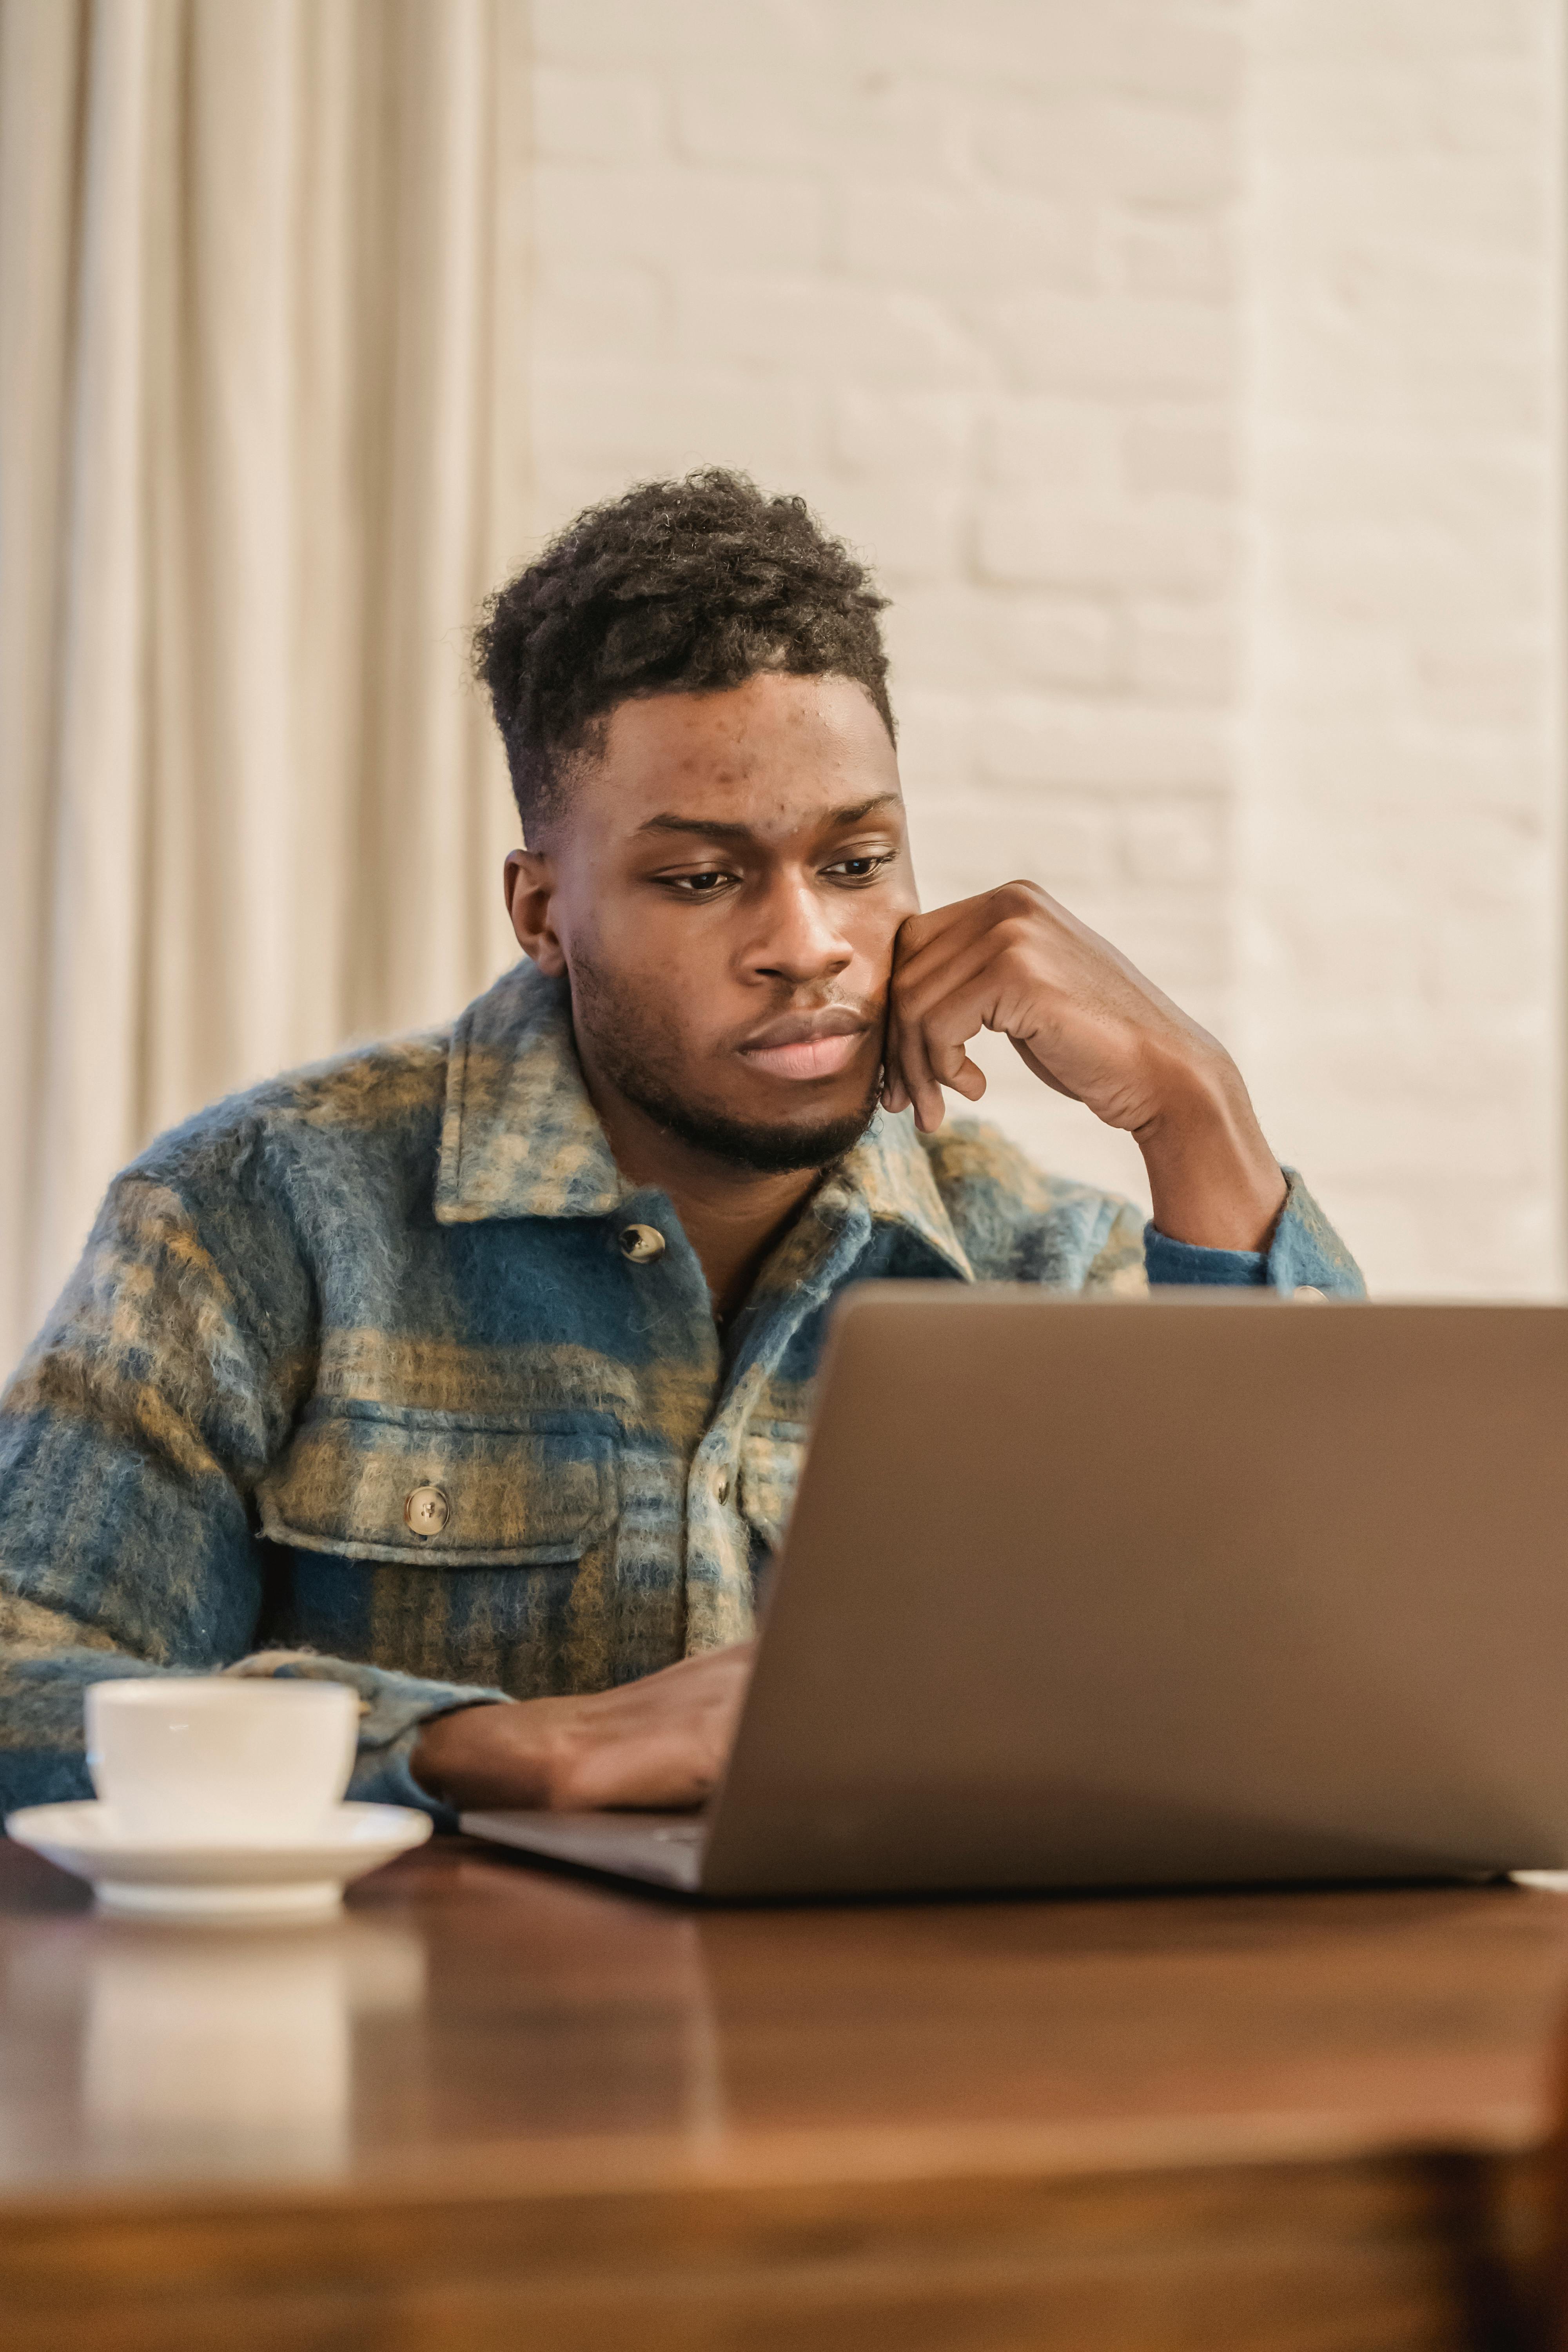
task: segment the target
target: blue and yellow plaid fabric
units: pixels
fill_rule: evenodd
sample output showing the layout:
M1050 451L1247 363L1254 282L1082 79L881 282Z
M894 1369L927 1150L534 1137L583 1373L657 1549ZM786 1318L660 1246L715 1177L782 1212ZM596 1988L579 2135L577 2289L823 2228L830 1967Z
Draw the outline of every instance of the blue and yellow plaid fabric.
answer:
M0 1403L0 1808L86 1793L81 1692L92 1678L152 1672L286 1671L348 1679L365 1702L356 1795L424 1803L405 1763L419 1722L466 1699L602 1688L751 1632L756 1580L790 1510L829 1306L846 1285L870 1277L1021 1280L1079 1289L1140 1291L1152 1277L1361 1287L1354 1266L1297 1181L1268 1259L1173 1246L1116 1198L1039 1173L996 1132L966 1121L922 1140L909 1117L879 1117L786 1234L721 1345L701 1270L665 1195L624 1182L582 1084L563 989L519 965L443 1034L363 1050L228 1100L158 1141L114 1182L75 1276ZM668 1245L651 1263L628 1263L618 1238L629 1223L658 1225ZM438 1486L446 1517L425 1534L404 1516L411 1494Z

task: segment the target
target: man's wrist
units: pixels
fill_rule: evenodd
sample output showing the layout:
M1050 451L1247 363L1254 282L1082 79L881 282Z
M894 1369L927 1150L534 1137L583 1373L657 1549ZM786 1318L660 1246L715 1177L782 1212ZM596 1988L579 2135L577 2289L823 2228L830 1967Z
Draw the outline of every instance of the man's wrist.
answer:
M1260 1129L1237 1066L1222 1051L1212 1059L1183 1063L1171 1072L1155 1115L1134 1132L1150 1180L1153 1223L1167 1237L1200 1247L1254 1252L1266 1249L1287 1196L1286 1178Z
M507 1802L531 1807L547 1805L552 1743L537 1702L484 1701L452 1709L425 1720L409 1756L409 1771L420 1789L454 1811L485 1802L497 1774L498 1750L503 1751Z

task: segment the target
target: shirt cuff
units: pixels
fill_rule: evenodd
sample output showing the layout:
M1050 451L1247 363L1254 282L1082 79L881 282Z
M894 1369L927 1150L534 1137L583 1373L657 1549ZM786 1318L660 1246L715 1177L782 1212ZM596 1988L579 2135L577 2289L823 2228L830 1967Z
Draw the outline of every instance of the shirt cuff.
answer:
M357 1759L347 1793L351 1801L403 1806L430 1813L439 1830L456 1829L458 1814L416 1781L409 1763L423 1724L442 1715L477 1705L505 1703L508 1695L500 1689L444 1683L307 1652L264 1652L254 1654L227 1671L246 1675L338 1681L356 1690L362 1704Z
M1150 1286L1189 1285L1260 1286L1268 1283L1268 1253L1244 1252L1207 1248L1166 1237L1151 1221L1144 1228L1145 1265Z
M1151 1287L1181 1285L1271 1287L1284 1297L1303 1286L1331 1296L1364 1297L1364 1284L1355 1262L1296 1172L1287 1169L1287 1197L1267 1250L1253 1252L1212 1249L1171 1239L1150 1222L1144 1228L1145 1265Z
M458 1813L416 1781L411 1770L411 1759L423 1722L411 1726L391 1743L360 1749L347 1795L354 1801L403 1807L429 1813L438 1831L454 1832L458 1828ZM479 1705L496 1703L481 1698L464 1702Z

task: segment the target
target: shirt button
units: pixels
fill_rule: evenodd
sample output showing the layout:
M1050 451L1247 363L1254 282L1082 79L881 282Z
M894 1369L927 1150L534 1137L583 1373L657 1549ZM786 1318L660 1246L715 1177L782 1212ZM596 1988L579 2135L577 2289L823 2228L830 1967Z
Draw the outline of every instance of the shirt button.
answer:
M1326 1294L1318 1286L1306 1285L1298 1285L1292 1294L1293 1299L1307 1303L1326 1303Z
M622 1254L629 1262L639 1265L652 1262L663 1254L667 1245L665 1236L659 1229L649 1224L635 1223L624 1228L619 1236L619 1244Z
M405 1499L404 1513L405 1524L419 1538L428 1539L440 1533L447 1523L450 1508L447 1494L439 1486L425 1485L411 1491Z

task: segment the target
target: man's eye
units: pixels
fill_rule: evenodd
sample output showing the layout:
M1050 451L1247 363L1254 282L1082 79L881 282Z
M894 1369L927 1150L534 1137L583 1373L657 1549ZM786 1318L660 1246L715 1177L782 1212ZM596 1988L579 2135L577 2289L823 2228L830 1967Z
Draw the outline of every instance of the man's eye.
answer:
M732 878L728 873L717 868L700 873L673 876L666 877L670 886L685 895L700 896L711 895Z
M872 854L868 853L841 860L823 870L829 875L839 876L853 882L865 881L873 878L891 859L892 852Z

